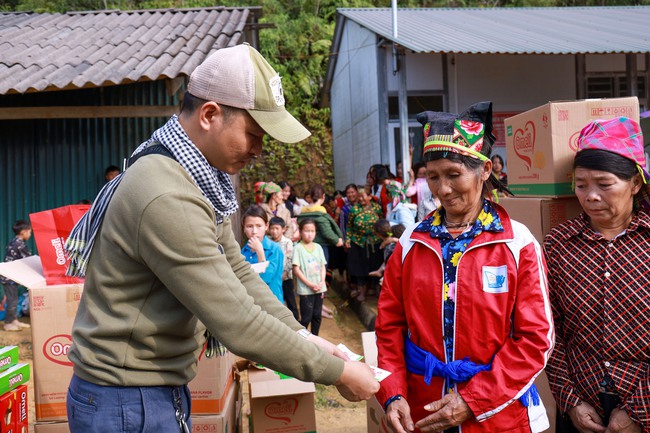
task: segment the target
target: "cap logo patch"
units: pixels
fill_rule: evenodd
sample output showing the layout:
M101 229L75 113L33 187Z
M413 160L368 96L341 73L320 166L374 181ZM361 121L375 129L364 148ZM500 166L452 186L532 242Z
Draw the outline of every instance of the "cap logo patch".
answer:
M276 75L270 79L269 83L272 93L275 102L277 106L285 106L285 100L282 87L280 75Z

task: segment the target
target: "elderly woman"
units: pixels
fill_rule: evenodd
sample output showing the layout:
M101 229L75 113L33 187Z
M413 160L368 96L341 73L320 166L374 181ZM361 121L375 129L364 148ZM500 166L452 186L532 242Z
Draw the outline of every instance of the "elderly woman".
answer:
M492 168L488 156L494 140L492 133L492 103L477 103L461 114L425 112L417 116L424 127L425 146L423 155L430 189L442 205L419 224L413 226L403 234L386 268L376 324L379 367L393 373L383 381L377 397L395 431L452 432L537 432L549 428L546 413L533 382L542 371L553 346L553 328L545 276L546 270L539 245L526 227L510 219L504 209L484 198Z
M285 222L286 231L283 235L292 240L294 230L291 218L291 214L284 204L284 194L281 187L273 182L266 182L260 186L260 190L264 195L264 202L259 205L266 211L269 220L275 216L282 218Z
M550 384L560 409L568 414L573 425L579 432L650 432L650 316L648 312L650 297L650 217L648 210L648 178L641 130L636 122L627 118L593 121L581 131L574 163L575 193L584 211L581 215L554 228L546 237L544 246L548 264L550 293L557 334L556 349L549 361L547 372Z

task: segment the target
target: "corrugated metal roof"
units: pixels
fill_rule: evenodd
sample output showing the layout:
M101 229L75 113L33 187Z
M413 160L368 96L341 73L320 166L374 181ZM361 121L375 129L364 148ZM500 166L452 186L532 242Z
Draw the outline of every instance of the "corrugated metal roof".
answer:
M337 10L340 14L383 37L415 52L426 53L470 53L474 54L493 53L517 54L636 53L650 52L650 35L648 28L650 21L650 6L630 6L626 7L503 8L472 8L450 9L443 8L397 9L398 37L392 38L392 10L385 8L353 9L343 8Z
M255 14L260 8L214 8L131 11L71 12L64 14L0 13L0 94L104 86L177 77L188 74L210 54L217 49L238 44L251 14Z

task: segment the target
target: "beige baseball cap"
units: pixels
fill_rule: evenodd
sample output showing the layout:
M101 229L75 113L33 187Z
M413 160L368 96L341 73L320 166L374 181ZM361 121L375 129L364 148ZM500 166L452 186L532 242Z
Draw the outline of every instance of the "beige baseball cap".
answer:
M243 45L219 49L200 64L191 74L187 92L199 98L246 110L266 133L277 140L286 143L295 143L305 139L312 134L286 110L284 96L280 76L258 51L245 42Z

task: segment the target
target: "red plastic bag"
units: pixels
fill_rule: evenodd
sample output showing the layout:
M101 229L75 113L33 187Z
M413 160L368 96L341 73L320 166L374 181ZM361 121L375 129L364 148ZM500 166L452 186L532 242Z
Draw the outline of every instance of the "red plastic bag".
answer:
M65 276L69 261L64 249L65 243L73 227L90 208L90 205L69 205L54 209L30 214L30 219L35 240L47 285L76 283L83 282L83 278Z

